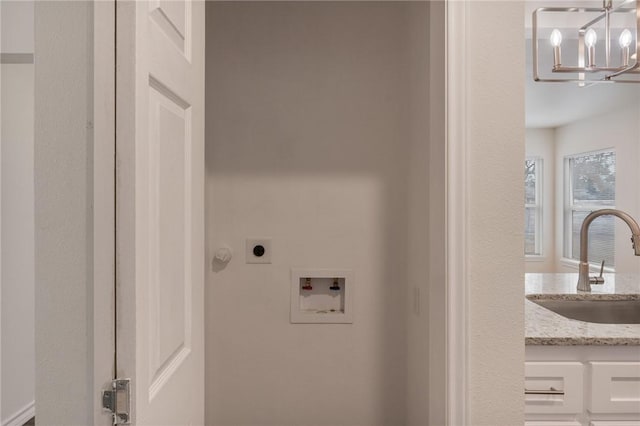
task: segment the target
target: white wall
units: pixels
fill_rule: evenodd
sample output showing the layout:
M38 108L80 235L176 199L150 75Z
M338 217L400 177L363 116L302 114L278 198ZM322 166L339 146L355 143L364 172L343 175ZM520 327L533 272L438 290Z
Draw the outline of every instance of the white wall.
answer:
M428 203L429 239L430 243L428 261L429 268L428 281L426 287L428 291L428 316L421 308L422 324L428 323L428 329L429 387L426 393L424 387L409 390L409 401L408 424L419 426L426 424L435 425L445 424L446 408L446 394L441 391L447 387L445 366L447 362L446 325L446 285L446 226L442 225L446 223L446 162L447 154L446 131L446 85L442 83L446 78L446 26L447 18L445 1L429 1L429 8L429 196ZM417 407L424 406L424 398L428 398L428 421L424 422L425 409ZM409 359L410 374L416 372ZM418 350L417 363L422 363L421 354ZM409 346L410 357L415 351ZM419 181L416 190L420 191ZM417 265L411 264L411 269ZM424 336L422 330L420 336ZM412 416L417 412L418 416Z
M2 424L6 425L30 417L33 413L35 394L34 302L34 158L33 154L34 96L34 68L32 64L1 64L2 109L2 166L2 237L1 252L3 264L2 275L2 330L2 374L1 378L2 394Z
M407 286L426 289L428 171L426 82L428 48L425 28L411 27L429 16L425 4L391 3L212 3L208 7L207 84L208 260L217 246L229 244L236 254L226 268L209 269L207 299L207 424L315 425L405 425L409 406L414 419L424 418L430 397L425 393L408 401L407 391L426 388L428 358L410 381L408 366L419 363L418 357L407 363L407 332L408 304L414 306ZM355 270L355 322L351 325L289 325L289 277L291 268L349 268ZM244 238L261 236L273 237L273 264L267 265L244 264ZM411 349L426 355L428 291L422 291L421 314L410 334L425 333Z
M429 80L424 76L429 74L429 50L425 45L425 40L429 40L429 11L424 3L415 3L410 6L410 18L408 46L411 55L420 66L409 67L409 83L411 88L409 153L407 192L408 204L406 227L405 231L408 239L407 264L407 303L406 307L407 323L407 406L406 423L414 425L428 424L429 404L425 404L429 381L429 343L428 339L429 289L428 284L430 245L424 243L429 240L428 220L424 220L429 216L429 170L425 165L429 163L429 125L428 116L430 87Z
M640 180L638 165L640 145L640 103L633 103L596 117L592 117L557 128L555 133L556 179L555 222L560 226L563 222L564 190L564 157L569 155L605 149L614 148L616 153L616 208L627 212L640 221L640 202L637 185ZM616 219L616 236L615 249L616 273L640 273L640 258L634 256L629 240L630 236L629 228L621 221ZM556 246L557 268L559 272L577 272L575 267L565 265L561 260L563 253L563 232L556 232Z
M33 153L34 103L34 67L32 63L11 63L17 57L11 54L23 54L19 62L26 60L25 54L33 54L33 37L34 3L30 1L2 1L0 60L2 115L2 166L2 234L1 253L3 264L2 275L1 322L2 355L0 405L2 414L0 420L2 425L21 424L33 416L35 408L34 266L34 157Z
M13 1L11 0L2 0L2 18L0 27L2 32L0 51L3 53L16 53L21 54L34 52L34 1L24 0Z
M555 237L556 233L555 216L555 187L556 183L555 133L554 129L536 128L526 130L526 156L543 159L541 180L542 188L542 256L526 257L525 269L527 273L533 273L556 272Z
M468 140L469 218L468 246L469 266L469 339L468 346L469 368L469 415L468 424L476 426L523 425L524 295L523 230L524 222L523 192L524 126L524 61L523 38L524 2L503 2L471 1L469 7L467 43L467 136ZM503 72L506 63L510 68L521 72Z
M93 406L99 387L94 384L93 330L94 325L93 294L93 133L93 5L89 2L64 2L44 1L35 3L35 42L36 61L35 78L35 258L36 392L38 425L94 425ZM103 300L112 311L112 300ZM113 358L107 353L107 363Z

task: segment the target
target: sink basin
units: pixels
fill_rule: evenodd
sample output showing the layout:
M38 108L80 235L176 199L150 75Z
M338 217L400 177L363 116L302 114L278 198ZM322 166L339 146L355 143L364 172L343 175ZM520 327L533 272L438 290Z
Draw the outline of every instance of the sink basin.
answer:
M533 300L529 299L533 302L541 306L567 318L588 322L596 323L619 324L640 324L640 300Z

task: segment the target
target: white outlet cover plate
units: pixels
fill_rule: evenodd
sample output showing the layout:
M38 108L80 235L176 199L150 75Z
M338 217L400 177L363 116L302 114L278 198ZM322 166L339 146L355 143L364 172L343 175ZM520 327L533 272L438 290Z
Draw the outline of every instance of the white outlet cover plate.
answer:
M246 238L246 264L271 264L272 247L271 242L271 238ZM262 245L265 250L264 254L260 257L254 255L253 252L254 247L258 245Z

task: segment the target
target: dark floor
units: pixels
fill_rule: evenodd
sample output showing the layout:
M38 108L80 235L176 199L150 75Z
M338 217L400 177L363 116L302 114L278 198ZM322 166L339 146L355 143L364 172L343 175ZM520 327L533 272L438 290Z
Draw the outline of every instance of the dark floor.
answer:
M35 417L31 419L22 426L35 426Z

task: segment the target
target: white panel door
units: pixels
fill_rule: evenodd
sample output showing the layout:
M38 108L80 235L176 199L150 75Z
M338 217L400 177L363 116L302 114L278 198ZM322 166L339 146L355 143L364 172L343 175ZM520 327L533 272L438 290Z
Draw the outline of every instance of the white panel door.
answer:
M117 371L119 376L132 378L132 422L138 425L204 425L204 328L203 309L204 249L204 1L156 1L117 1L117 88L116 109L117 193L116 197L117 283L116 309L117 315Z

